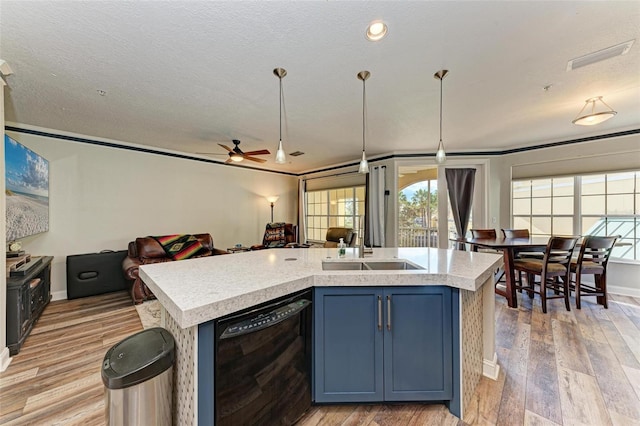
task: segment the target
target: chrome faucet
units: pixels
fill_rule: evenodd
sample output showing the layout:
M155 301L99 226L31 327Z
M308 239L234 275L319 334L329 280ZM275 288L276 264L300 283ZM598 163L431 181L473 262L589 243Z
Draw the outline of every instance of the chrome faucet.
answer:
M364 240L364 236L360 237L359 246L359 251L358 249L359 254L359 258L364 258L364 247L365 249Z

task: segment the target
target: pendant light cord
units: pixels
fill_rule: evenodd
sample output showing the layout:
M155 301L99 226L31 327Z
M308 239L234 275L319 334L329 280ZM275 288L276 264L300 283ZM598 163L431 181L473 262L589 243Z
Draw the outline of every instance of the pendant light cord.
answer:
M365 100L366 98L366 86L365 79L363 79L363 121L362 119L363 125L363 153L365 150L365 110L366 104Z
M279 85L280 89L279 98L280 122L279 130L280 134L280 143L282 140L282 92L282 77L279 77Z
M442 141L442 115L443 96L443 85L442 81L444 77L445 76L441 76L440 79L440 126L440 144Z

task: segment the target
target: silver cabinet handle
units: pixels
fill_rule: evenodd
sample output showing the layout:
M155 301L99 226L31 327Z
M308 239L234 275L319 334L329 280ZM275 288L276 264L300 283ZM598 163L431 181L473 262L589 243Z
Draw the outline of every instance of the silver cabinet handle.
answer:
M388 295L387 298L387 330L391 331L391 296Z
M380 296L378 296L378 330L382 331L382 297Z

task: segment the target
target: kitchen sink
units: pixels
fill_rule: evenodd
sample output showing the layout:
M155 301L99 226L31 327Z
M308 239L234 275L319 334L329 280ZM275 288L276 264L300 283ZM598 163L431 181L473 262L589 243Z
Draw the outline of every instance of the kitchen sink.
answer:
M398 260L396 261L380 261L352 262L330 261L322 261L322 270L415 270L424 269L403 260Z
M410 263L402 260L396 261L369 261L364 263L365 267L370 270L417 270L421 268Z
M351 262L329 261L322 261L322 269L325 270L366 270L362 262Z

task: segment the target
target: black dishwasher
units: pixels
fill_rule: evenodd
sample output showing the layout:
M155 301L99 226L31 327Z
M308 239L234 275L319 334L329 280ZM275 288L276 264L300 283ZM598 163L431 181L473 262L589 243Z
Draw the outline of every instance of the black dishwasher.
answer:
M215 391L215 414L217 426L282 425L292 425L311 407L311 315L312 291L306 291L277 300L258 307L222 318L216 322Z

